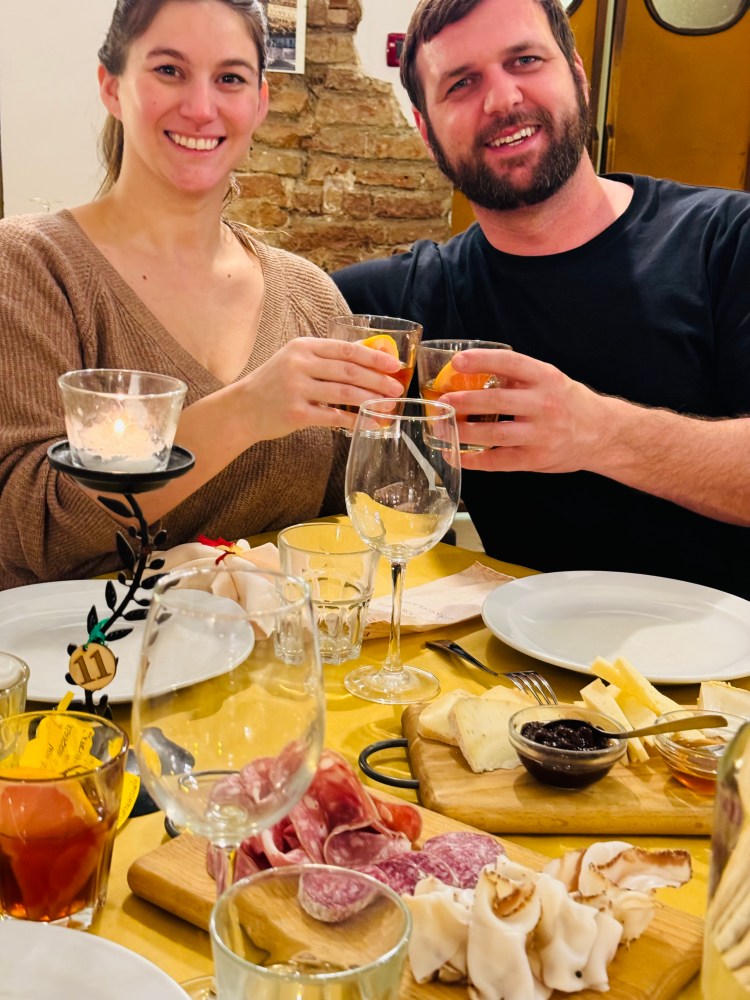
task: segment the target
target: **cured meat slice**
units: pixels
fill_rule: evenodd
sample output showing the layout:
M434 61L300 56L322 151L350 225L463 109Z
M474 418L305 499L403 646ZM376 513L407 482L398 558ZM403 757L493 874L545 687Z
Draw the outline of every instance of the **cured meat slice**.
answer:
M389 858L411 852L411 842L403 835L386 836L382 833L356 829L340 831L335 838L331 837L326 841L324 849L324 859L326 863L349 868L359 868L368 864L376 864Z
M248 873L276 866L304 863L324 863L357 869L410 851L421 830L421 816L413 806L405 803L387 804L371 796L345 758L330 750L323 750L316 774L301 801L284 818L269 829L242 842L238 859L238 871ZM273 797L291 762L295 761L300 748L291 744L276 758L258 759L216 785L213 792L217 800L237 801L250 811L261 801ZM214 859L210 851L207 860L209 872L213 873Z
M505 853L500 843L488 835L466 831L454 831L434 836L426 841L422 848L423 852L439 858L448 864L453 871L457 880L454 884L462 888L473 888L476 884L480 873L486 865L494 864L498 856Z
M406 854L380 862L376 866L384 876L387 884L398 893L412 895L416 886L420 880L429 876L433 876L445 884L452 887L459 886L456 875L447 862L435 855L431 855L423 851L413 851Z
M298 900L302 909L315 919L329 923L335 923L347 919L367 906L382 890L351 873L342 870L325 872L312 870L304 873L299 877Z

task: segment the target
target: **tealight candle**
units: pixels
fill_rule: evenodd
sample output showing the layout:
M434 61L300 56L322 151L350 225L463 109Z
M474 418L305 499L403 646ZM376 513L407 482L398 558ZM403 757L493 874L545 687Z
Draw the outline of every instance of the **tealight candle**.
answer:
M58 380L62 395L72 461L83 468L116 473L146 473L162 470L167 467L186 387L180 380L161 375L135 371L107 370L88 370L67 373Z

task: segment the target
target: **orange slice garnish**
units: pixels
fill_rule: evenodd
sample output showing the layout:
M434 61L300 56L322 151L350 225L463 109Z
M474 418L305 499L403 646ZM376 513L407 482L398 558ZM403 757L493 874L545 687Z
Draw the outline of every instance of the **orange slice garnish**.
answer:
M432 388L436 391L441 393L472 390L480 390L492 385L495 377L489 373L462 373L455 370L450 360L441 370L433 381Z
M398 347L394 338L386 334L378 334L365 339L360 342L363 346L389 354L398 359L399 355Z

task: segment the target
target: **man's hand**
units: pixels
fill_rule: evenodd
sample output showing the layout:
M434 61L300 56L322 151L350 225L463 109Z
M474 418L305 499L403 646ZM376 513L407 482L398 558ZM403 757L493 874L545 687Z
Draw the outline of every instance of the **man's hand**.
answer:
M490 372L502 379L503 385L497 388L449 393L440 398L456 408L460 423L460 435L462 443L486 445L487 451L465 455L461 461L465 468L489 471L569 472L592 468L604 444L608 428L603 418L607 400L582 384L571 380L554 366L514 352L476 349L458 353L451 362L458 372ZM505 418L494 422L468 422L467 415L501 414Z

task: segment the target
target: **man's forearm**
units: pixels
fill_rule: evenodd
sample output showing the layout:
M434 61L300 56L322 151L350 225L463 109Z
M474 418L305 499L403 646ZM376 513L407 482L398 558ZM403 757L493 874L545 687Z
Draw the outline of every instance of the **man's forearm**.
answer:
M710 419L683 416L667 410L643 407L615 398L602 397L603 433L603 446L588 469L633 487L674 502L705 516L740 525L750 526L750 418Z

